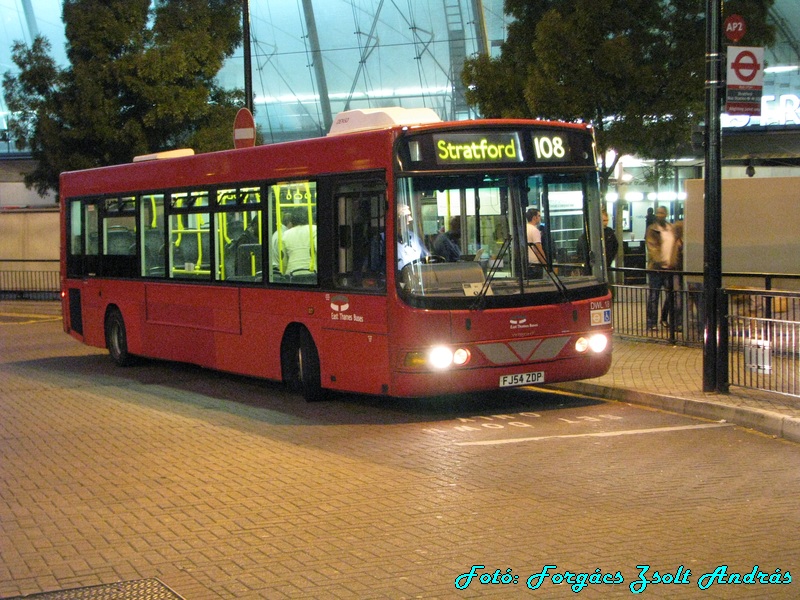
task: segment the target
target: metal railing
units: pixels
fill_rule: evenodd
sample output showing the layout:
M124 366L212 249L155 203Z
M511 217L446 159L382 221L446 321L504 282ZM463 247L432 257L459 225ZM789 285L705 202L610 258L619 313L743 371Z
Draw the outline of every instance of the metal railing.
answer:
M759 290L727 289L722 292L727 301L723 303L723 310L727 309L728 371L727 381L730 385L763 390L800 397L800 293Z
M722 290L723 299L718 320L727 331L728 372L726 376L729 385L758 389L800 397L800 292L776 291L770 289L776 280L800 280L800 275L734 273L723 275L724 280L735 281L749 280L763 285L763 289L729 287ZM702 278L702 273L678 272L676 276L674 289L659 291L657 323L654 329L647 326L647 304L650 291L648 285L612 284L615 334L624 337L702 347L704 323L704 293L702 283L693 279ZM0 260L0 299L56 300L59 296L59 279L58 260ZM610 269L614 272L637 272L640 279L648 272L644 269ZM47 265L52 268L32 268L30 263Z
M720 350L728 354L726 384L796 396L800 396L800 292L772 290L777 281L800 281L800 275L739 273L723 274L723 288L717 322L721 324L723 341ZM650 292L648 285L612 284L615 335L625 337L699 347L703 347L705 299L701 272L677 272L673 290L662 289L658 295L656 328L647 327L647 305ZM646 280L647 269L611 269L625 274L624 279ZM753 286L741 286L751 281ZM629 272L638 272L631 278Z
M693 287L689 289L675 289L671 291L661 290L658 297L657 308L657 318L655 328L648 327L647 318L647 305L650 292L648 286L620 284L611 286L614 299L613 304L613 319L615 334L622 336L654 340L668 341L674 343L696 346L701 346L703 339L703 291Z
M60 285L59 268L59 260L38 260L0 259L0 299L18 299L49 300L58 298Z

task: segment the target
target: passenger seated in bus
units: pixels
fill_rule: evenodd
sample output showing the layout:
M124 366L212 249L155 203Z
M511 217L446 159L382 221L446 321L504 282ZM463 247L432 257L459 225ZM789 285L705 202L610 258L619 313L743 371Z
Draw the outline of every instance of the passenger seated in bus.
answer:
M456 216L451 218L449 231L442 232L435 239L433 245L433 254L440 256L449 262L455 262L459 260L461 253L459 244L461 235L461 228L460 217Z
M283 235L283 249L286 259L284 273L289 275L299 272L316 272L317 268L316 261L316 252L317 236L316 225L310 224L307 208L298 208L293 211L292 219L293 227Z
M242 246L256 244L258 243L258 219L252 219L247 228L229 243L225 249L227 276L251 275L249 262L240 260L240 254L237 250Z

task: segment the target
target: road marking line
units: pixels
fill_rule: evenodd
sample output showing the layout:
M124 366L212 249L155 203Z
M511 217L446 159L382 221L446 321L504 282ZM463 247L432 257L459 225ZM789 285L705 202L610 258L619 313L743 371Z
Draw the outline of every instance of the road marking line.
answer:
M62 319L61 315L50 315L19 313L8 313L0 312L0 325L20 325L36 323L58 321ZM10 319L7 321L1 321L4 319Z
M472 446L499 445L555 439L564 439L598 437L610 437L656 433L661 433L687 430L717 428L734 426L730 423L712 423L708 424L679 426L645 429L629 430L605 432L532 437L491 440L468 442L458 442L454 445L461 446Z

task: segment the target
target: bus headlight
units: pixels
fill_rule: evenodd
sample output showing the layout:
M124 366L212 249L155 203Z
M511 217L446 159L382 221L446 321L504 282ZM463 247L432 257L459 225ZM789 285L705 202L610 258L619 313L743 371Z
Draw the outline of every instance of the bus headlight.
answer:
M462 348L458 348L453 354L453 363L457 366L461 366L466 364L469 362L471 355L468 349Z
M596 353L601 353L608 347L608 337L604 334L598 333L590 336L589 338L583 337L578 338L575 344L575 348L578 353L584 353L590 349Z
M428 356L429 363L433 368L440 369L447 369L453 362L453 353L449 348L442 346L438 346L431 349Z
M471 352L466 348L459 348L454 351L445 346L436 346L425 352L416 351L407 353L404 358L403 366L417 369L422 368L431 368L439 370L443 370L453 366L462 366L467 364L471 358Z
M601 353L607 348L608 344L608 337L604 334L599 334L599 333L591 336L589 341L589 345L591 350L596 353Z

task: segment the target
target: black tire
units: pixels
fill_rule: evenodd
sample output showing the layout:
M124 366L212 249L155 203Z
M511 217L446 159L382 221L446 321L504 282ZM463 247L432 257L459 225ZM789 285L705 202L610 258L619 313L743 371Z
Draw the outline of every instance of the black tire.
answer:
M123 317L118 309L114 308L108 311L105 322L105 335L106 345L112 361L117 365L122 367L131 365L133 362L133 357L128 350L126 329Z
M283 366L284 380L292 390L299 392L307 402L313 402L321 400L323 396L321 384L319 355L313 340L308 330L303 327L285 341L283 354Z

